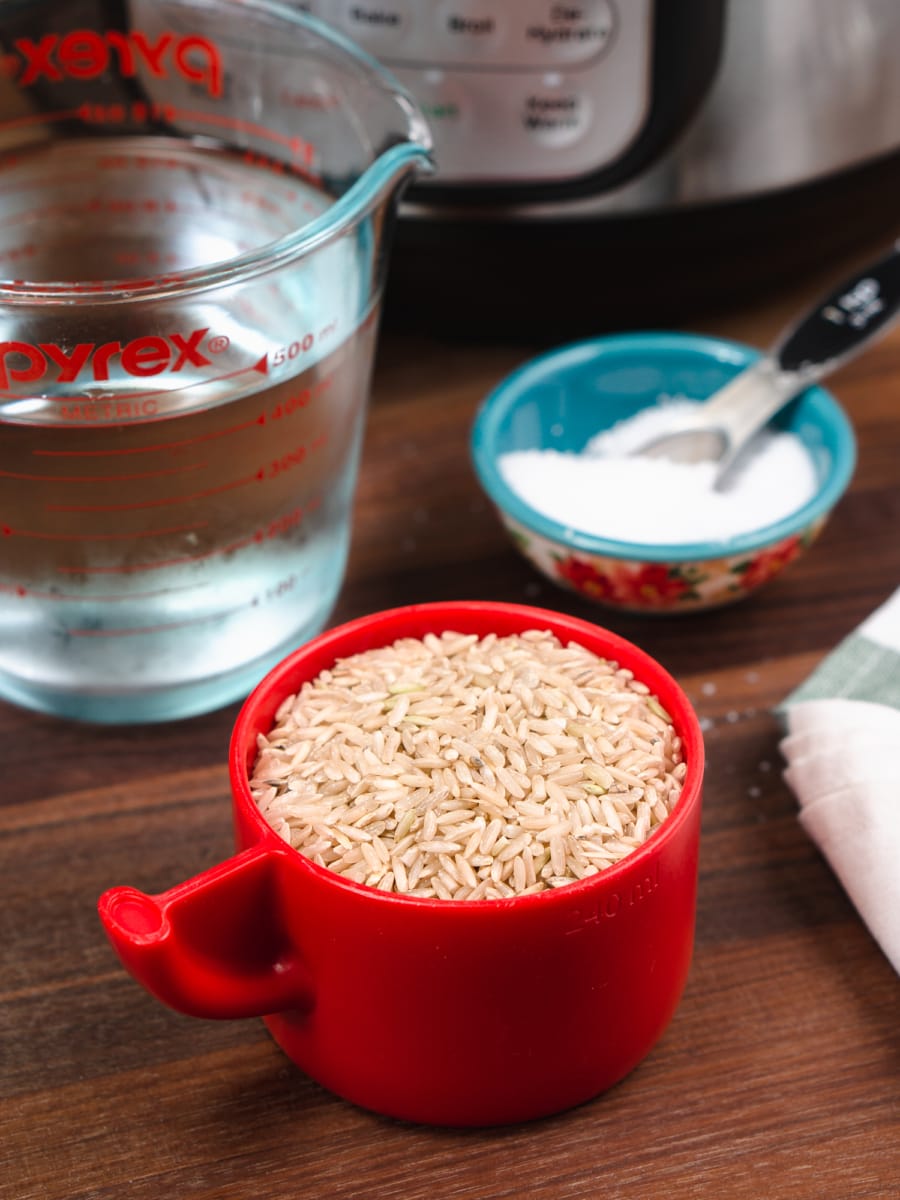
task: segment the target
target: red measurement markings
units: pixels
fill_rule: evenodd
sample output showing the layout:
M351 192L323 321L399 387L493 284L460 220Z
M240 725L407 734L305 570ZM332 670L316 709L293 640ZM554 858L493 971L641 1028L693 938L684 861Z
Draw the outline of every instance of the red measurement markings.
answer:
M79 169L71 165L67 166L65 177L67 187L83 183L96 183L98 169L104 169L106 164L101 160ZM14 178L10 179L8 175L0 174L3 181L0 185L0 195L5 197L18 192L23 192L29 195L34 191L34 181L30 178L20 179ZM22 165L26 161L21 154L0 155L0 173L10 171ZM34 211L31 207L21 213L12 213L5 217L0 224L7 224L20 218L31 219ZM7 127L5 122L0 122L0 130Z
M37 456L52 457L90 457L97 458L116 457L170 451L205 442L246 431L254 426L263 425L266 419L265 413L244 422L193 437L145 446L123 448L63 450L36 449L31 452Z
M82 205L72 207L95 213L108 213L117 215L170 214L189 212L199 213L204 211L208 213L208 209L201 206L186 209L170 198L160 199L153 197L123 197L109 196L105 197L93 196Z
M84 212L94 214L107 213L113 215L142 215L154 213L169 215L188 216L209 219L210 210L208 205L187 203L170 199L158 200L153 199L120 197L104 198L94 197L84 203L56 204L37 211L38 215L49 215L56 212L65 213L75 213ZM258 199L251 198L250 194L242 194L242 200L249 206L256 208L263 208ZM265 210L280 214L280 208L271 206ZM253 228L266 229L260 225Z
M118 629L70 629L66 631L68 636L83 638L105 638L126 637L138 635L147 635L200 624L220 619L241 609L232 609L150 626Z
M198 492L120 504L84 505L48 504L44 506L46 512L69 513L103 513L126 512L193 502L249 485L256 482L263 482L267 476L261 470L249 475L211 488L203 489Z
M283 399L278 401L268 413L268 420L279 420L290 416L303 409L330 389L334 381L335 373L331 372L316 380L313 384L297 392L293 392ZM260 424L266 419L264 414Z
M208 206L152 197L91 197L79 202L55 202L8 215L0 220L0 229L16 230L24 224L32 224L37 220L49 220L86 214L92 216L104 215L167 216L190 217L207 220L209 216ZM180 268L177 254L146 251L120 252L112 257L121 265L140 266L143 262L174 271ZM281 215L281 207L262 194L242 192L241 199L248 209ZM10 259L33 257L37 248L32 242L28 247L5 252ZM24 189L25 185L0 189L3 196ZM266 226L248 221L248 227L267 233ZM251 249L251 243L238 243L238 253ZM128 280L123 286L133 286L151 280ZM304 210L319 215L314 206L303 205ZM112 285L92 285L93 290L105 290ZM68 291L75 285L66 285ZM46 290L53 290L49 283Z
M146 529L130 532L74 533L60 533L20 529L6 525L0 525L0 536L8 537L13 536L56 541L79 542L133 541L137 539L159 537L185 533L193 533L208 526L208 522L202 521L194 524Z
M307 407L309 403L328 391L332 385L334 377L333 371L316 381L312 386L291 394L268 411L263 411L248 420L192 437L137 447L82 449L67 450L61 449L34 449L31 453L38 457L59 458L104 458L172 451L244 432L256 426L263 426L270 420L280 420L291 416ZM319 438L312 448L318 448Z
M173 118L175 110L170 103L135 101L128 104L117 102L103 105L89 102L81 105L77 111L79 118L86 124L123 123L127 120L139 124L144 124L149 120L170 122Z
M0 251L0 263L13 263L19 260L34 257L37 251L37 246L33 243L25 243L19 246L7 247Z
M296 135L287 135L254 122L243 120L222 114L197 110L197 111L174 108L171 113L174 120L181 120L188 123L210 124L269 140L290 150L297 160L309 169L313 166L317 153L316 148L310 143ZM266 166L276 170L284 164L274 163L263 157L244 154L245 161L252 161L255 165Z
M317 152L313 145L296 135L287 135L258 123L222 114L197 110L183 109L167 102L157 115L172 123L183 122L189 125L208 125L250 135L290 150L294 160L287 169L307 172L316 160ZM92 124L121 123L128 119L137 120L135 110L123 103L115 102L111 104L85 103L75 113L83 122ZM246 161L275 170L285 169L284 164L253 154L244 156Z
M299 524L306 515L317 510L321 503L321 497L317 496L310 500L306 506L296 508L258 529L246 537L228 545L214 547L205 552L185 555L142 563L136 562L103 566L57 566L57 571L62 574L83 576L90 575L127 575L196 563L207 559L231 554L255 544L262 544L284 534Z
M185 592L195 592L199 586L195 583L135 592L102 594L92 593L88 597L84 594L67 593L54 591L50 592L27 588L23 585L8 585L0 583L0 593L12 594L18 597L56 602L91 603L122 603L143 600Z
M191 554L143 563L137 562L104 566L72 566L58 565L55 570L62 575L79 576L113 575L115 576L128 575L196 563L224 552L224 550L213 550L200 554Z
M179 158L134 153L110 155L97 161L99 169L126 170L144 170L154 174L161 168L193 173L196 167ZM303 211L321 215L332 201L330 197L322 197L318 203L308 197L301 198L296 189L290 186L290 177L286 186L279 191L273 180L267 180L268 190L292 206L301 205ZM209 175L220 183L229 183L228 171L219 168L224 165L216 155L210 155L204 163ZM255 162L251 152L247 151L241 155L244 162ZM252 203L255 199L255 194L247 193L246 199ZM270 160L264 160L264 166Z
M144 453L195 444L246 430L256 425L265 426L267 419L277 419L301 408L329 389L336 375L332 372L318 380L311 386L277 404L268 416L265 410L245 422L187 439L125 450L81 450L75 451L53 450L33 451L47 455L92 455L101 456L130 453ZM171 395L171 389L158 389L130 393L127 401L120 401L111 396L108 400L81 404L62 397L50 397L61 409L60 416L64 419L81 419L78 424L90 425L100 417L112 418L118 415L125 421L129 414L117 413L116 406L125 403L133 406L133 401ZM267 376L269 368L269 357L268 353L252 365L178 389L179 396L183 396L193 388L229 380L251 371ZM157 419L156 409L148 411L145 420L126 420L129 427L148 423ZM24 398L6 390L0 389L0 399L22 400Z
M134 563L120 564L113 566L58 566L59 575L137 575L144 571L160 571L172 566L184 566L188 563L199 563L205 558L211 558L218 551L211 551L205 554L184 554L179 558L162 558L154 563Z
M138 251L116 252L113 256L113 261L119 266L137 267L142 265L165 268L173 270L178 268L179 258L175 253L167 253L163 254L153 250Z
M89 212L103 212L116 211L111 209L111 201L97 197L91 197L83 201L55 201L36 207L32 205L19 211L13 211L6 214L0 220L0 228L15 228L23 224L33 224L36 218L64 216ZM0 194L4 199L20 192L24 192L26 201L35 186L31 180L20 183L10 183L0 188ZM78 183L96 182L96 171L86 171L66 175L66 185L70 187ZM179 212L172 202L158 201L157 211ZM174 206L170 209L164 208L164 203L170 203ZM6 164L0 163L0 169L4 169ZM132 207L137 210L136 202Z
M106 154L97 159L97 164L101 169L124 170L130 170L134 169L155 171L160 168L164 170L191 171L185 160L176 155L148 154L137 152L126 153Z
M181 467L161 468L155 470L122 474L98 475L54 475L22 473L0 470L0 478L5 478L48 483L95 483L132 481L171 476L204 469L208 467L208 462L185 464Z
M259 528L251 535L221 549L220 553L229 554L246 548L254 544L260 544L282 535L299 525L303 518L316 511L321 505L321 497L317 495L311 498L305 506L295 508L290 512L270 522L268 526Z
M69 109L52 112L43 112L0 121L0 129L7 130L25 126L48 123L48 125L58 121L70 119L79 116L79 109ZM5 166L9 160L4 160Z
M109 638L152 635L158 633L163 633L175 629L214 622L259 606L262 599L257 595L245 604L222 610L169 622L146 626L115 629L71 629L66 632L70 637L98 638ZM294 577L289 577L267 592L267 597L271 599L289 591L294 587L295 581Z
M133 511L194 502L256 483L265 483L302 464L305 460L308 452L316 452L327 444L327 437L323 434L309 444L296 447L248 475L219 485L191 493L116 504L47 504L43 507L46 512L66 513L111 513Z

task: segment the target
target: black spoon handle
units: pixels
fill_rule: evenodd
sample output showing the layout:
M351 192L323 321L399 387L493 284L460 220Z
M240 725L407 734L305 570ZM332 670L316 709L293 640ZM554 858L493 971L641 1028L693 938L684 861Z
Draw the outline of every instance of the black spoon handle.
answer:
M815 381L837 367L841 361L854 355L900 313L900 241L886 256L852 276L819 302L798 324L787 331L770 354L782 371L798 375L805 383Z

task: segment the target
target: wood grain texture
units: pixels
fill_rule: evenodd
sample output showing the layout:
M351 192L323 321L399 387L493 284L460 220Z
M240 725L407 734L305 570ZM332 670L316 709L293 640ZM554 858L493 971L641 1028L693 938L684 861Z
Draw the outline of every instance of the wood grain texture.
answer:
M394 604L445 598L496 598L541 604L598 620L644 646L682 680L705 724L708 755L696 952L687 991L667 1033L645 1062L613 1091L574 1111L531 1125L467 1132L410 1126L361 1111L324 1092L289 1064L258 1022L198 1022L163 1009L124 974L104 940L94 908L100 892L115 883L159 891L229 855L231 842L225 750L237 706L190 721L144 729L85 728L0 704L3 774L0 786L0 1199L5 1200L132 1200L302 1197L312 1200L498 1200L528 1195L537 1200L735 1197L740 1200L887 1200L900 1194L900 985L828 868L796 823L796 805L782 779L774 707L842 637L900 584L900 330L896 330L832 383L856 426L861 456L853 485L816 546L781 579L741 606L711 614L646 620L609 614L543 582L511 548L475 482L466 451L469 428L482 394L537 347L463 346L391 335L381 345L358 494L351 562L333 622ZM765 345L835 270L753 309L694 325ZM398 1047L398 1071L406 1054L427 1053L427 1047Z

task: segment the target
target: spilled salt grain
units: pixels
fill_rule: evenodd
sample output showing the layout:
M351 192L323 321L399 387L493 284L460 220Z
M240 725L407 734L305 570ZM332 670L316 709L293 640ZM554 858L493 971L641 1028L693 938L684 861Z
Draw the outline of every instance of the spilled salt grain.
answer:
M803 442L793 433L766 430L759 434L732 473L726 488L715 490L716 465L710 461L690 464L630 455L648 440L676 426L680 413L697 407L693 401L667 400L644 410L593 437L580 454L550 449L515 451L500 456L498 466L507 485L535 510L569 528L600 537L643 544L721 541L764 527L797 511L815 495L817 485L815 465Z

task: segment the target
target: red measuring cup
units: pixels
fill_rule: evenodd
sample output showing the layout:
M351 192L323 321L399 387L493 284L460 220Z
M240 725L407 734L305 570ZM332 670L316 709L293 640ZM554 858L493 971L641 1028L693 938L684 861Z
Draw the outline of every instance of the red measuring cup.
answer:
M122 886L106 892L98 903L102 923L124 966L155 996L180 1012L209 1018L263 1017L276 1041L297 1065L332 1092L380 1113L422 1122L474 1126L521 1121L557 1112L593 1097L625 1076L652 1048L673 1015L687 977L693 946L703 754L700 726L685 693L661 666L633 644L587 621L527 606L486 602L449 602L390 609L329 630L288 657L251 694L236 720L229 756L237 855L156 897ZM360 885L313 863L285 843L262 818L248 786L260 733L268 732L281 702L340 657L434 631L506 635L542 628L626 666L660 698L682 739L688 774L673 812L639 849L597 875L553 890L501 900L460 901L409 897Z

